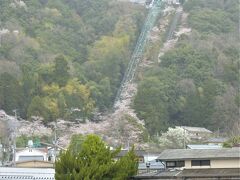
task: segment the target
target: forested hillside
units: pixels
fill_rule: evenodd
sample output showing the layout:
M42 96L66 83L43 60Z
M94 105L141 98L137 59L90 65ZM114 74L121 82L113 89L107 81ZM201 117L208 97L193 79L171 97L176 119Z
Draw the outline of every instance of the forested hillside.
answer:
M32 116L42 116L45 123L60 118L71 120L79 119L83 121L87 118L92 120L94 113L107 111L112 106L115 95L122 79L142 25L146 15L145 8L134 4L112 0L13 0L0 0L0 108L12 115L15 108L21 117L30 120ZM138 91L133 103L133 107L139 118L144 120L148 132L153 136L163 132L170 126L180 125L193 126L201 126L230 135L239 133L239 105L240 101L239 86L239 2L235 0L187 0L184 5L184 12L188 14L187 19L187 26L192 29L190 35L182 35L173 49L165 53L159 64L157 61L154 46L149 46L150 58L155 63L151 68L141 69L137 80L138 86ZM157 42L163 42L165 37L163 39Z
M12 0L0 0L0 41L0 108L11 114L13 109L17 109L21 117L29 119L32 116L42 116L46 122L54 120L58 118L75 119L75 117L90 118L95 111L103 111L109 108L112 104L117 89L124 72L144 18L145 11L142 7L128 3L118 2L111 0L26 0L19 1Z
M168 52L161 58L161 62L155 67L148 70L144 73L144 77L138 88L138 92L134 101L134 106L139 117L145 120L146 126L150 134L155 135L164 131L170 126L180 125L193 126L201 126L230 135L235 134L239 134L239 102L240 98L239 93L239 22L239 2L236 0L189 0L184 5L184 11L189 14L187 20L188 26L193 29L189 36L185 35L181 36L175 48Z

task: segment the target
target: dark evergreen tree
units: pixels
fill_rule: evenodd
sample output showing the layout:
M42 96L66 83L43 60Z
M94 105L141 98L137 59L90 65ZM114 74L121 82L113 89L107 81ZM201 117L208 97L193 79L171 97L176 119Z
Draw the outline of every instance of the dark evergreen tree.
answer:
M65 86L70 77L69 70L68 62L67 61L63 55L60 55L56 57L55 60L54 70L53 74L55 82L57 82L61 87Z
M125 156L118 160L113 160L120 151L120 147L116 150L112 151L106 145L98 136L94 135L88 135L84 141L82 141L82 135L78 140L77 136L74 137L68 150L64 152L62 152L58 161L57 160L55 168L56 172L55 176L56 180L67 180L65 179L74 180L90 180L95 179L108 180L112 179L119 180L124 180L136 174L138 165L136 156L134 152L134 148L128 152ZM71 149L73 148L79 148L77 149Z
M18 109L19 112L22 112L22 106L21 106L23 102L22 100L23 96L22 89L17 79L11 75L7 73L4 73L0 75L0 109L4 109L7 113L12 114L14 109Z

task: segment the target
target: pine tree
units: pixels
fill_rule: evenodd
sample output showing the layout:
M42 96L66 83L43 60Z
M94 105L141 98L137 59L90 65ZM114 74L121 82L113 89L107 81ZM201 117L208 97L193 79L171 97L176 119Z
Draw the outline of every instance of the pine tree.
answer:
M61 87L65 86L69 78L70 78L68 63L64 56L62 55L59 56L55 58L54 72L53 75L54 73L54 78L55 80L59 85Z
M137 170L137 161L136 156L134 152L134 148L125 155L125 156L118 160L113 160L120 151L120 148L115 149L117 150L112 151L106 145L98 136L94 135L88 135L82 143L82 136L80 136L80 141L75 147L74 142L78 142L76 138L79 136L74 136L73 140L70 144L70 146L67 151L61 153L59 160L56 161L56 167L55 165L56 174L55 176L56 180L63 180L67 179L72 180L91 180L95 179L108 180L112 179L121 180L127 179L135 174ZM78 149L72 149L76 147Z

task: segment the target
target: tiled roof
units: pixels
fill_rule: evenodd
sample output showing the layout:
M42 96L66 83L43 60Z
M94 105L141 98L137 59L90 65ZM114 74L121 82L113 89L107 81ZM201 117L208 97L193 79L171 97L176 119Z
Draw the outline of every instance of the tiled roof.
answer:
M161 172L155 172L138 175L133 178L134 179L152 179L150 180L157 179L170 179L189 178L202 178L207 179L218 178L220 177L226 179L230 179L234 178L235 179L239 179L240 177L240 168L213 168L209 169L190 169L165 171Z
M188 159L216 159L235 158L239 158L240 154L240 148L224 148L222 149L169 149L164 151L159 155L158 159L163 160L174 160L183 159L181 160Z
M7 180L16 179L20 180L25 179L37 179L54 180L55 170L50 168L18 168L4 167L0 167L0 180Z
M179 177L211 177L239 177L240 179L240 168L211 168L209 169L184 169L180 175L179 173Z
M197 127L183 126L176 126L184 129L187 131L194 132L212 133L213 132L205 128L201 127Z
M205 142L212 143L222 143L228 140L230 138L224 138L218 137L220 138L210 138Z
M161 178L166 179L174 179L174 177L176 178L178 174L182 172L181 170L176 170L172 171L168 171L152 172L150 173L140 174L134 177L134 179L163 179Z
M192 145L188 145L186 146L190 149L220 149L223 147L220 145L212 145L198 144L194 144Z

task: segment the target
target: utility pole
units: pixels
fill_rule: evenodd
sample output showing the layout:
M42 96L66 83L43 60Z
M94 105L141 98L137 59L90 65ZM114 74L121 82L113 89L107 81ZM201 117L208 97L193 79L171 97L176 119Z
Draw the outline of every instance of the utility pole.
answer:
M183 128L184 132L183 143L183 147L184 145L183 149L186 149L186 145L185 132L185 128Z
M129 143L130 139L128 137L127 142L127 148L129 153L130 147L130 141Z
M13 110L15 117L15 121L13 127L13 166L17 165L16 164L16 129L17 115L17 110L15 110L17 109Z
M54 163L56 161L57 149L57 120L55 121L54 132Z

